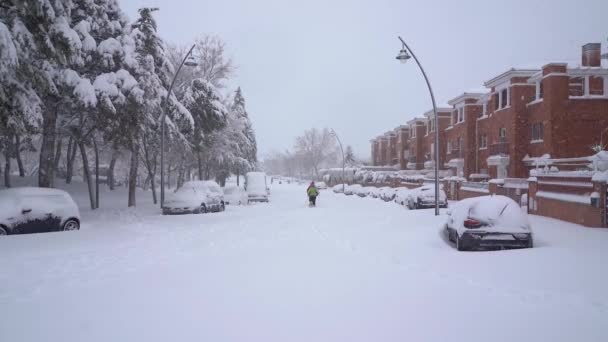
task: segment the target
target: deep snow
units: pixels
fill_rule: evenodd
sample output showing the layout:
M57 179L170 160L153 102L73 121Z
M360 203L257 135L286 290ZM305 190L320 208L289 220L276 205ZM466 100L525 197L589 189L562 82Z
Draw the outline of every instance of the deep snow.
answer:
M270 203L239 207L228 206L223 213L201 215L161 216L146 194L140 192L137 210L122 208L127 200L123 190L102 193L102 209L92 212L86 208L87 196L77 184L69 188L81 205L82 231L15 236L0 238L0 341L384 341L608 341L608 274L605 262L608 258L608 230L591 229L540 217L529 217L536 237L535 249L486 252L457 252L439 232L445 216L433 217L433 210L409 211L393 203L323 191L315 208L308 208L304 186L273 184Z

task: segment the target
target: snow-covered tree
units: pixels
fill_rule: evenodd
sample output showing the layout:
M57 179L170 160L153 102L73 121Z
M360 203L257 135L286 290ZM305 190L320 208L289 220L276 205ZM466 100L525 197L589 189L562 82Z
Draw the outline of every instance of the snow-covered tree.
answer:
M356 164L358 163L353 151L352 146L348 145L346 148L344 159L345 164L350 167L358 165Z
M206 149L212 145L214 139L221 135L213 135L211 134L222 129L226 124L227 111L216 88L210 83L203 79L194 79L185 91L182 102L192 115L194 122L194 128L190 134L190 139L198 164L198 173L199 179L205 179L203 168L204 154Z

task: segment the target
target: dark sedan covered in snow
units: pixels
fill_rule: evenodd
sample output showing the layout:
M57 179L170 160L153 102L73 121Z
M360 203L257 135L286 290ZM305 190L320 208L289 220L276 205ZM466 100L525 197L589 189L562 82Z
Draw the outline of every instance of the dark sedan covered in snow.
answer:
M516 202L505 196L494 195L490 196L475 197L463 200L454 205L448 212L448 217L445 228L448 239L456 243L456 248L460 251L479 248L533 248L533 234L526 214Z
M0 235L6 235L78 230L80 227L80 217L78 207L68 193L62 190L46 188L26 187L20 187L3 190L0 190Z

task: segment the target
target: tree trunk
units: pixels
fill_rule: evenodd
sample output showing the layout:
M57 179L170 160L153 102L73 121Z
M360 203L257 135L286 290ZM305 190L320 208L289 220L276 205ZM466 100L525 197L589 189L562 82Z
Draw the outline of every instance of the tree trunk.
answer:
M25 171L21 156L20 149L21 148L19 135L15 135L15 157L17 161L19 172L19 176L21 177L25 177Z
M114 186L115 180L114 171L117 159L117 154L118 154L116 150L113 150L110 163L107 177L108 185L110 190L114 190Z
M70 136L68 144L68 147L66 155L66 184L70 184L72 179L73 173L74 162L77 150L75 141L74 141L73 137Z
M96 209L95 204L96 204L94 190L92 180L88 163L88 158L85 145L83 141L79 139L78 141L78 145L80 149L82 158L83 170L84 175L88 188L91 209Z
M55 107L57 105L53 105L52 108L46 108L43 118L42 131L42 142L40 151L38 183L39 187L53 187L54 183L54 161L55 147L56 133L57 111Z
M54 173L56 174L59 168L60 159L61 159L62 146L62 142L63 140L61 136L59 137L58 138L56 144L56 149L54 157L54 165L53 163Z
M128 184L128 207L136 207L136 193L138 166L138 160L139 162L138 153L138 148L134 143L131 149L131 155L129 175Z
M236 174L236 180L237 188L240 184L240 171L241 170L237 169Z
M199 180L203 180L203 170L202 161L202 157L200 152L197 152L198 166L198 176Z
M10 159L10 154L8 150L4 152L5 159L4 178L4 184L6 188L11 188L10 171L11 164Z
M180 163L178 172L176 188L178 188L179 189L182 185L184 181L185 173L185 164L184 166L185 161L183 155L180 161Z
M95 156L95 209L99 208L100 203L99 184L99 151L97 143L95 137L93 137L93 141Z

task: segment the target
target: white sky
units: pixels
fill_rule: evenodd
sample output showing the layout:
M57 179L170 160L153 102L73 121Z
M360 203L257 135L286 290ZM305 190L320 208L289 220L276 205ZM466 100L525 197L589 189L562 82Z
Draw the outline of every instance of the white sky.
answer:
M424 81L414 62L402 66L394 58L401 47L396 35L402 35L417 55L429 75L439 105L469 89L481 87L483 82L513 66L556 60L580 60L581 46L588 42L601 42L604 53L608 34L608 0L578 0L441 1L437 0L409 1L308 0L304 1L238 0L201 1L197 0L117 0L131 19L135 19L139 7L160 7L156 15L161 35L171 43L188 44L198 35L205 33L216 34L226 41L230 56L238 66L237 75L230 85L242 87L258 140L260 157L272 150L284 150L293 146L294 138L305 129L312 127L330 127L336 130L346 145L352 145L358 155L365 158L370 156L370 139L430 109L431 103Z

